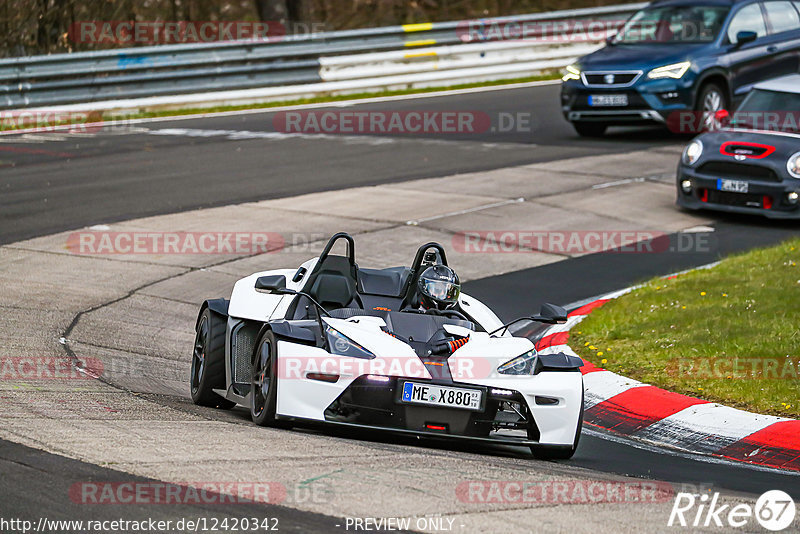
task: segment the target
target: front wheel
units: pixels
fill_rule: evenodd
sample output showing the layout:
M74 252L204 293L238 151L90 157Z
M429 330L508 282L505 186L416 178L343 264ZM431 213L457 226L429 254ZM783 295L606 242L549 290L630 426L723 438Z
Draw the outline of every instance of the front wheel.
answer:
M253 366L250 397L251 417L254 423L260 426L266 426L286 428L291 427L287 422L276 420L277 392L277 344L273 331L268 331L260 338Z
M703 131L714 131L720 128L722 124L717 116L717 112L727 109L727 98L723 90L718 86L712 83L708 83L702 87L699 93L696 107L696 111L701 114Z
M603 136L607 128L607 125L601 123L587 122L574 122L573 127L580 136L585 137L599 137Z

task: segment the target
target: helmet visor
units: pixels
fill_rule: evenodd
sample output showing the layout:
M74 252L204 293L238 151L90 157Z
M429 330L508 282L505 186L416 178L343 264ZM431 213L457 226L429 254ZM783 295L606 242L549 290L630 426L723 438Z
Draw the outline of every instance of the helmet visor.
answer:
M432 299L439 302L443 302L451 304L457 302L460 295L460 285L446 281L426 280L422 280L422 288L425 294Z

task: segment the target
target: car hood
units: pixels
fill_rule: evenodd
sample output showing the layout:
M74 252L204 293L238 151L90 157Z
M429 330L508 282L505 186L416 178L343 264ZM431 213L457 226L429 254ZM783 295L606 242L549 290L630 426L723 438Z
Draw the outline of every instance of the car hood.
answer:
M708 45L644 44L636 45L619 45L607 46L582 58L578 62L583 70L639 70L648 71L654 68L684 61L691 58L696 51Z
M323 321L375 355L376 359L365 361L364 368L371 374L387 374L428 379L431 370L413 348L397 337L388 334L381 329L387 325L381 318L359 316L345 320L326 317ZM494 377L498 376L497 367L502 364L533 349L535 345L527 338L505 337L492 337L484 332L477 332L455 326L448 325L444 328L449 332L462 336L468 336L468 341L445 359L454 379L472 379Z
M724 129L719 131L704 134L697 137L703 144L703 154L699 163L712 160L717 161L737 162L735 153L746 157L738 162L762 165L771 167L777 171L780 176L786 175L786 164L790 156L800 151L800 134L785 134L777 132L762 132L740 129Z

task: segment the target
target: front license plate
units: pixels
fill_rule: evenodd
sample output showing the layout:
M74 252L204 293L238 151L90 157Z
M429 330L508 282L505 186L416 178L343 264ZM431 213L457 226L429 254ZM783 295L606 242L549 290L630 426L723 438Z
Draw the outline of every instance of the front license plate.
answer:
M588 100L589 106L596 107L621 107L628 106L628 96L625 94L613 94L611 95L590 95Z
M478 411L482 410L482 403L483 391L477 390L410 382L405 382L403 386L401 402L409 404L416 404L431 405L450 408L457 408Z
M733 192L738 193L748 193L749 189L749 183L745 181L732 180L724 179L719 179L717 182L717 189L721 191Z

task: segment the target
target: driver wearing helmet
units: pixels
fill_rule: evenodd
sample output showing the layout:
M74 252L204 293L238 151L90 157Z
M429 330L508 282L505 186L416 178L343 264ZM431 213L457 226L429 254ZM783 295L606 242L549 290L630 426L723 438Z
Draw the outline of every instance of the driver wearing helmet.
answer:
M430 311L434 313L454 309L457 305L461 291L459 276L449 267L444 265L434 265L429 267L420 275L418 283L418 292L421 298L419 305L421 311Z

